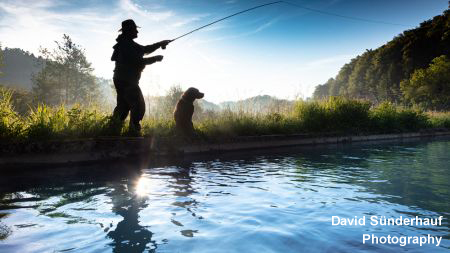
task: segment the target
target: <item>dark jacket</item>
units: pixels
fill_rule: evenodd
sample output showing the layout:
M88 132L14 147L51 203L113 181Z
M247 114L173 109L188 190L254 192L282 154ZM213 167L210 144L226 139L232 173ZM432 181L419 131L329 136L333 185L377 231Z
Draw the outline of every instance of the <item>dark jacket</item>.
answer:
M116 38L117 43L113 47L114 51L111 60L115 62L114 79L125 82L125 83L138 84L141 74L146 65L154 63L156 60L151 57L149 58L144 58L144 54L148 54L153 52L160 47L160 43L156 43L148 46L143 46L135 42L129 37L127 37L122 34Z

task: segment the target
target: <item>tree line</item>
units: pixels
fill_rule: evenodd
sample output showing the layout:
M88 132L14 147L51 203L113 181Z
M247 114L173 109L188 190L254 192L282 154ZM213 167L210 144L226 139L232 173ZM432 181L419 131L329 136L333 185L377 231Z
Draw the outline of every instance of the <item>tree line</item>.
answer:
M31 78L33 73L38 73L41 69L43 65L39 63L43 61L42 59L29 52L22 50L18 48L0 48L0 56L2 57L1 61L0 70L3 74L0 74L0 83L7 86L27 90L31 90L32 85Z
M99 98L100 90L100 85L93 74L93 69L90 62L86 58L84 50L79 45L75 44L69 36L64 33L62 42L56 41L56 48L51 51L45 48L41 48L40 52L44 61L44 66L40 72L33 76L33 92L39 101L42 101L49 105L82 103L80 104L84 104L95 101Z
M111 107L114 101L114 92L111 80L97 77L93 73L94 70L91 64L87 59L84 49L73 41L68 35L64 34L61 41L55 41L56 47L52 49L40 48L38 58L32 54L19 49L10 49L0 50L0 75L2 83L14 90L12 99L15 109L21 114L26 112L30 108L42 103L50 106L63 105L70 106L76 104L86 105L89 104L98 104L107 105Z
M321 99L332 96L342 96L348 98L369 100L376 104L386 101L411 106L417 106L429 110L450 110L450 9L446 9L443 14L421 23L419 27L405 31L384 45L374 50L370 49L343 66L335 78L330 78L326 83L316 86L313 96L314 99Z

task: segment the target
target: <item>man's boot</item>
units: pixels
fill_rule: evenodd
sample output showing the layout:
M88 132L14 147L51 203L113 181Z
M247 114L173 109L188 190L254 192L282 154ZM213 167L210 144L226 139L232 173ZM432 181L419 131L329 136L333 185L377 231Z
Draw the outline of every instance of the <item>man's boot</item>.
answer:
M141 126L139 122L135 123L137 122L132 123L134 122L130 121L129 128L129 132L131 136L139 137L142 136L141 131Z

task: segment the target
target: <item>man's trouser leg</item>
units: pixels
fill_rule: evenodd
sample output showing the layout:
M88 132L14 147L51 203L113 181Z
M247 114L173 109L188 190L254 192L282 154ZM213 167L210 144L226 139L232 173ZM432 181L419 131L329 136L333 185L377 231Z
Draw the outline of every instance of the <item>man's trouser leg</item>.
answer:
M128 96L130 107L131 112L130 115L130 130L133 130L140 131L141 127L139 122L143 119L145 112L145 103L143 95L139 86L137 85L130 88L129 96Z
M117 104L113 112L113 117L117 120L119 120L123 122L126 118L127 117L130 110L130 105L128 101L127 100L127 94L126 88L120 86L123 86L123 84L120 84L118 81L114 80L115 85L117 94Z

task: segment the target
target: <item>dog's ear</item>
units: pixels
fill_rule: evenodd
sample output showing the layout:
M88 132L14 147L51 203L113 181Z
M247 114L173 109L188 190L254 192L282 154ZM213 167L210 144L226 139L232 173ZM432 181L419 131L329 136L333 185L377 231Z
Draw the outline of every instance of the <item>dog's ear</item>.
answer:
M192 100L195 99L195 95L196 91L195 91L196 89L192 87L188 88L183 94L182 97L188 100Z
M204 97L204 93L201 93L197 88L191 87L190 87L183 93L182 98L186 99L187 100L192 100L199 99Z
M204 93L201 93L197 88L191 87L192 88L188 88L192 91L192 98L195 99L200 99L204 97Z

